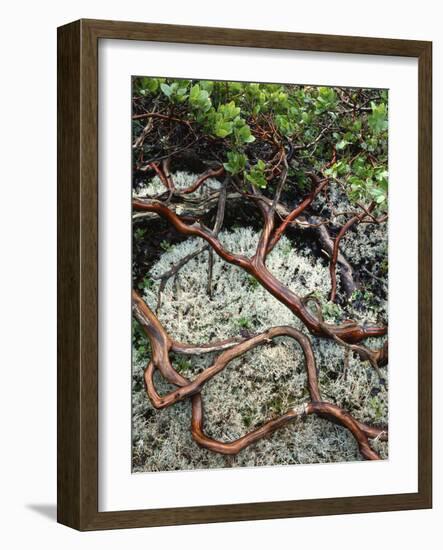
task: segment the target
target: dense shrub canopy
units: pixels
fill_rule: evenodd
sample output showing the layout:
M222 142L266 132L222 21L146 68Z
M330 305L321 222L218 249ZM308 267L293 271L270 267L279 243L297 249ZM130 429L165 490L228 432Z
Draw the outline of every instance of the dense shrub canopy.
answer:
M180 151L185 151L209 162L222 163L228 172L250 182L258 188L273 187L281 172L282 152L285 151L289 164L288 180L292 185L303 189L311 185L306 171L322 172L343 186L351 202L375 202L377 211L385 210L387 203L387 132L388 126L387 91L379 90L272 84L163 79L159 78L135 77L134 82L134 135L143 135L143 129L155 119L156 132L151 132L138 142L134 156L135 170Z

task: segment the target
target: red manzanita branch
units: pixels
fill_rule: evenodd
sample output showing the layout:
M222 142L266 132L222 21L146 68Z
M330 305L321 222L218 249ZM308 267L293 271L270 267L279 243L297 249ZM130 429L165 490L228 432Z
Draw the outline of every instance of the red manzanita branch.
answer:
M337 286L336 271L336 267L339 251L339 245L341 240L347 231L353 226L363 220L366 216L370 214L375 207L375 203L371 203L371 205L361 213L352 217L342 226L335 239L330 263L329 268L330 272L331 284L331 290L330 301L335 302L336 298Z
M200 188L205 181L212 177L218 177L224 174L224 166L209 169L198 177L195 180L191 185L183 189L177 189L175 186L173 177L169 170L169 162L163 161L161 170L156 163L151 163L148 165L154 169L168 190L174 190L174 194L179 196L193 193Z
M184 189L180 190L180 194L189 194L194 192L201 187L202 184L208 179L212 177L218 177L224 174L224 167L222 166L216 169L209 169L198 177L190 186Z
M281 224L275 231L269 243L267 253L269 253L275 246L289 225L297 219L315 199L320 192L328 185L330 179L326 178L321 180L313 174L310 174L312 180L316 186L312 192L295 208L293 209Z
M242 268L251 275L267 290L294 313L306 326L313 335L329 338L316 316L306 307L301 298L291 291L268 270L264 262L263 254L256 254L252 259L242 255L232 253L225 249L213 232L199 223L187 224L176 214L163 203L152 199L133 199L133 210L154 212L170 222L177 231L183 234L202 238L208 242L217 254L227 262ZM357 343L369 336L381 336L387 333L386 327L363 327L354 322L349 322L339 325L327 325L328 329L344 341L350 343Z
M219 355L215 362L201 373L191 382L184 387L179 388L162 397L158 395L155 389L153 381L153 376L155 369L155 365L154 360L150 362L145 372L145 382L148 394L152 402L156 408L162 408L167 407L187 397L200 392L206 382L225 369L228 364L233 360L262 344L269 343L273 339L280 336L289 336L299 343L303 351L305 359L306 369L308 373L308 385L310 393L313 399L320 400L320 395L317 382L315 368L315 361L311 345L308 338L295 328L287 326L273 327L262 333L254 336L236 344Z
M166 189L170 190L173 188L171 184L171 181L166 174L163 169L157 163L153 162L151 162L150 164L149 162L149 167L153 169L156 173Z
M155 112L152 112L148 113L136 114L132 116L132 120L137 120L149 118L156 118L175 122L179 123L184 124L189 127L191 127L191 123L187 120L172 116Z
M157 318L137 292L133 290L133 311L136 318L141 324L150 341L152 352L150 361L145 371L145 382L148 395L156 408L168 407L187 397L192 397L192 413L191 430L194 440L201 446L215 452L231 455L236 454L246 447L262 438L270 435L276 430L304 415L315 414L327 418L348 429L357 441L362 457L375 461L381 457L369 446L368 438L380 437L386 434L385 430L360 423L348 413L336 405L325 402L321 398L315 361L311 343L308 337L291 326L273 327L262 333L246 339L238 340L233 339L200 346L178 344L171 339ZM293 408L277 418L267 421L260 427L233 442L223 442L215 440L205 435L203 425L203 402L201 396L201 390L205 383L222 371L232 360L261 345L269 342L275 337L289 336L298 342L303 352L311 401ZM169 356L170 351L183 352L184 350L199 353L217 350L224 350L210 367L206 369L191 381L179 374L172 366ZM153 378L154 370L158 369L167 381L177 386L177 389L164 396L160 396L155 387Z
M380 460L379 454L370 447L368 440L368 434L362 429L362 425L358 422L348 413L336 405L326 402L312 402L290 409L276 418L268 421L258 428L232 442L222 442L209 437L204 432L203 403L201 393L192 397L192 420L191 429L194 440L201 446L217 453L228 455L235 455L248 446L269 435L293 421L307 415L313 414L331 419L349 430L356 440L361 454L367 460Z

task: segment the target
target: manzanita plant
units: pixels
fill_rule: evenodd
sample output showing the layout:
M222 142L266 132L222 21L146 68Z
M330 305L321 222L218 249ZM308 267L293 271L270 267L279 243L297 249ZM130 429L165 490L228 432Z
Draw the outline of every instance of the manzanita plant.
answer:
M387 342L375 349L364 344L365 338L386 336L387 326L364 326L351 319L330 323L359 291L360 280L340 249L340 243L346 234L362 224L378 226L388 219L388 94L386 90L353 89L285 84L250 83L135 77L133 81L133 168L135 188L155 175L161 180L162 190L154 197L133 199L135 224L134 314L151 342L151 357L145 377L147 391L155 407L163 408L189 397L193 403L192 435L200 445L216 452L233 454L301 415L316 414L343 425L354 435L364 458L379 459L367 439L386 437L386 429L360 423L343 409L321 397L310 335L330 340L369 363L386 383L380 368L386 366L388 358ZM165 238L158 246L187 236L203 240L202 247L175 265L163 276L161 287L195 256L206 251L245 271L254 283L262 286L301 320L306 330L305 334L291 327L273 327L260 335L249 335L250 322L246 316L238 320L239 336L228 341L190 345L173 341L136 289L146 284L145 267L149 262L144 244L148 235L139 225L166 221ZM301 346L305 355L310 401L269 421L236 442L226 443L209 438L203 431L201 391L205 383L222 370L230 361L277 336L293 337ZM267 257L284 234L308 230L316 232L321 250L327 254L330 274L330 302L325 306L314 292L306 296L297 296L266 267ZM224 247L218 236L226 216L238 217L245 207L259 214L262 220L256 252L250 257L232 253ZM172 367L169 354L195 354L221 351L211 367L191 381ZM173 171L178 167L201 171L189 188L176 187ZM157 393L154 378L155 370L177 388L163 397ZM201 192L210 178L218 178L219 188ZM212 259L208 264L208 293L211 289ZM337 269L340 275L340 292L337 283Z

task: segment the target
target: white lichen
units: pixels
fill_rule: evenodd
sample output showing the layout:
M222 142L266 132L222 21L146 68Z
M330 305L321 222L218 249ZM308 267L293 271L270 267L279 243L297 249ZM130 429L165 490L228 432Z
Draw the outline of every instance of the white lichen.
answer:
M355 440L346 429L314 416L299 420L233 457L225 457L200 448L192 441L190 430L190 403L186 401L160 411L154 410L143 389L143 372L147 358L135 355L133 378L133 471L142 471L345 461L361 459ZM202 343L238 335L241 330L258 332L276 325L292 325L307 333L303 324L282 304L245 272L215 256L212 279L212 297L207 294L207 252L203 252L184 266L176 277L169 280L162 294L158 317L174 339L189 343ZM271 343L258 348L234 361L204 387L205 428L210 436L226 441L239 437L270 418L302 404L309 398L302 354L298 344L287 338L279 338ZM371 366L350 355L345 369L344 348L326 339L312 338L323 398L342 406L361 421L387 423L387 391ZM271 272L290 289L301 297L313 291L326 304L330 288L328 266L323 260L315 258L303 242L293 242L284 236L267 259L267 265ZM257 230L247 227L221 232L220 239L227 249L249 256L254 252L258 237ZM149 272L151 276L158 276L203 244L199 239L189 239L166 250ZM185 376L192 378L212 363L214 356L192 357L186 364L175 363L177 369L186 368ZM157 304L159 281L155 279L143 296L153 309ZM360 322L371 322L374 316L371 309L358 314ZM383 456L387 456L387 443L376 442L377 449ZM157 377L159 393L167 391L170 386ZM338 307L334 312L338 320L345 313Z
M133 197L140 198L148 198L159 195L165 192L166 190L164 185L158 176L151 178L138 185L133 192ZM185 171L177 171L172 175L175 188L179 191L192 185L198 176L189 173ZM220 182L214 178L209 178L204 182L204 186L189 194L190 197L199 194L206 193L210 190L216 190L220 188Z

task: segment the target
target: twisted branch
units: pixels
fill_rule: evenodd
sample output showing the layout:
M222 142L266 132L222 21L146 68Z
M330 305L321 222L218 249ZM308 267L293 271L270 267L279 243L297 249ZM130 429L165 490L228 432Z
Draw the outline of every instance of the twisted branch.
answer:
M269 208L263 207L265 218L265 228L260 239L256 254L251 258L226 250L212 231L200 223L188 224L162 202L154 199L133 199L133 209L137 211L153 212L158 214L169 222L179 233L204 239L222 259L243 269L252 276L267 290L274 296L302 321L313 335L331 338L331 332L344 341L350 343L357 343L369 336L381 336L386 334L386 327L363 327L354 322L350 322L339 325L326 325L329 331L325 331L324 327L305 305L299 296L294 293L289 289L270 272L265 265L264 258L267 248L267 237L272 229L271 217Z
M363 213L356 215L351 218L342 226L335 239L330 263L331 290L330 300L335 303L336 297L337 288L336 271L336 267L339 251L339 244L341 240L345 234L351 227L360 222L367 216L371 214L370 213L375 207L375 203L371 203L368 209L363 208Z
M159 409L171 406L186 398L192 398L192 413L191 430L194 440L201 446L215 452L230 455L236 454L246 447L259 440L270 435L276 430L305 415L315 414L331 420L348 429L357 441L362 456L369 460L379 460L379 456L369 445L368 438L383 437L387 430L360 423L347 412L335 405L322 400L319 387L315 360L310 339L292 326L273 327L262 333L248 338L226 340L201 346L181 344L173 341L157 318L137 292L133 290L133 314L140 323L149 339L152 350L152 357L145 371L145 384L148 395L154 407ZM205 435L203 427L203 403L200 391L208 381L225 369L232 360L261 345L281 336L290 337L298 342L304 355L310 398L310 402L291 409L278 417L265 422L262 426L231 442L220 442ZM173 368L169 356L169 352L198 354L223 350L213 364L191 381L184 377ZM178 388L163 396L159 395L155 387L153 376L157 368L165 379Z

